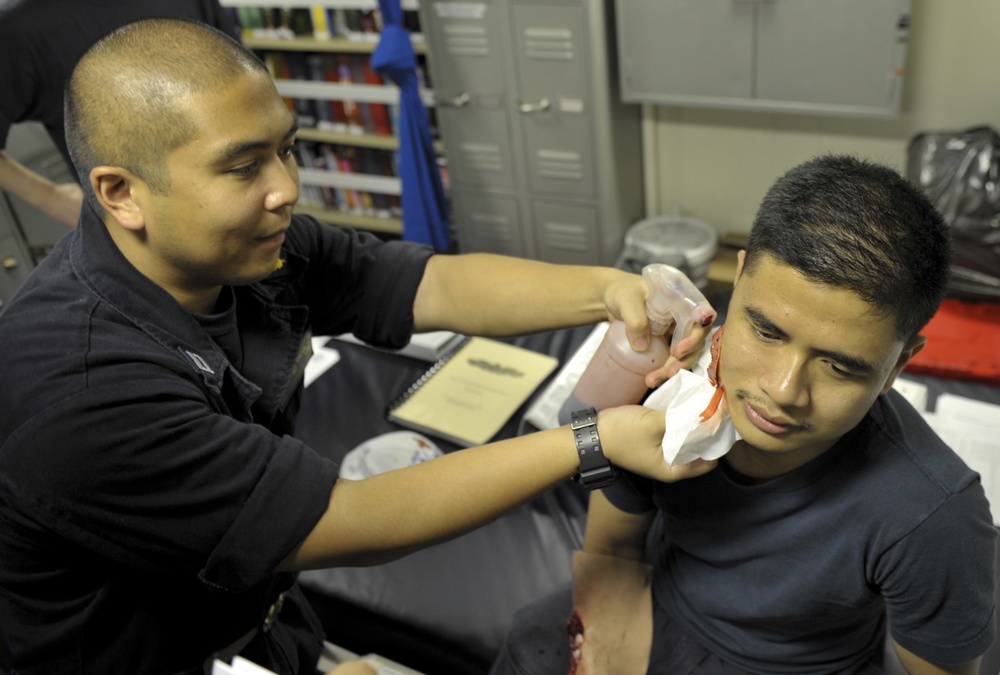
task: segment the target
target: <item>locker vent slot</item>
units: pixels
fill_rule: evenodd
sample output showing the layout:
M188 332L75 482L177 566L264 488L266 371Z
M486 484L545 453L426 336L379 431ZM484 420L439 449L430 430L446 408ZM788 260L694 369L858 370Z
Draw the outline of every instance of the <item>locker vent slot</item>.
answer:
M544 177L562 180L573 180L578 181L583 179L584 175L582 158L579 153L566 151L540 150L535 155L539 174Z
M568 223L547 222L542 225L543 238L547 248L554 249L581 252L586 252L590 250L590 245L587 228L580 225Z
M501 215L481 214L472 213L470 219L470 233L479 245L509 245L515 242L513 227L509 219Z
M490 55L489 40L485 27L474 25L450 25L444 27L445 50L449 55L460 56L479 56L486 57Z
M489 172L502 172L504 168L503 157L500 148L495 145L479 143L462 143L461 149L465 165L471 169Z
M572 60L574 56L574 44L572 31L565 29L554 29L526 28L525 33L525 53L528 58L547 60Z

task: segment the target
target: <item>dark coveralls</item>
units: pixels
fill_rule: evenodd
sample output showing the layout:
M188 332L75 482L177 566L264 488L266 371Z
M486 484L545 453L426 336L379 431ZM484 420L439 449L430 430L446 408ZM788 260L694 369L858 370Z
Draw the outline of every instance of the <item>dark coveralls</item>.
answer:
M296 575L271 571L304 539L326 509L338 468L291 436L311 335L353 331L359 338L384 346L403 346L411 335L413 299L431 250L403 242L384 243L369 235L330 227L296 215L285 242L280 269L261 282L223 291L217 315L195 317L139 272L119 253L100 218L85 206L79 227L60 241L0 316L0 658L0 671L24 673L172 673L199 669L206 658L260 625L279 594L293 587ZM293 592L286 597L276 626L259 634L244 655L281 674L313 665L322 634L312 614Z

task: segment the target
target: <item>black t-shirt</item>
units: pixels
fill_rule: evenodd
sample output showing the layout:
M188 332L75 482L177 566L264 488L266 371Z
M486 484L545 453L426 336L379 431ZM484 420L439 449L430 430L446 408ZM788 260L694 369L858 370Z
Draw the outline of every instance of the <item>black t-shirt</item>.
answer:
M664 485L631 475L603 490L611 502L627 512L660 511L662 530L655 539L654 598L704 646L730 663L754 673L848 672L882 649L881 634L887 616L893 638L907 649L931 661L953 664L970 660L987 651L993 636L994 547L997 534L979 476L934 434L923 419L897 392L880 397L864 420L827 452L789 473L761 484L748 484L721 459L719 468L697 478Z

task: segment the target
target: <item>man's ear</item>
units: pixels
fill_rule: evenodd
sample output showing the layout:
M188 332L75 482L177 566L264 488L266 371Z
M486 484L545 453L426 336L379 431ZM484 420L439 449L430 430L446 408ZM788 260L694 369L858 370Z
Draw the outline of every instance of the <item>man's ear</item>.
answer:
M736 283L740 277L742 272L744 263L746 251L741 249L737 254L737 261L736 270L733 283L734 287Z
M111 215L124 229L136 231L141 230L145 224L142 210L136 199L136 190L141 191L144 186L143 181L127 170L120 167L108 166L99 166L92 169L90 173L91 187L105 211Z
M880 393L885 394L890 390L895 380L899 374L916 354L920 352L927 343L927 338L923 335L917 335L902 351L891 373L883 387Z

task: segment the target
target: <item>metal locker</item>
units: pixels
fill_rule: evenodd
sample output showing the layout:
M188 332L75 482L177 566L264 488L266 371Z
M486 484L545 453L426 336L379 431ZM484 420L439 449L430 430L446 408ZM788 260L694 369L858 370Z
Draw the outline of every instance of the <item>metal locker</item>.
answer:
M622 104L617 92L610 0L423 0L419 6L438 103L438 119L449 169L452 216L459 251L490 251L556 262L612 265L620 251L625 229L643 215L640 108Z

